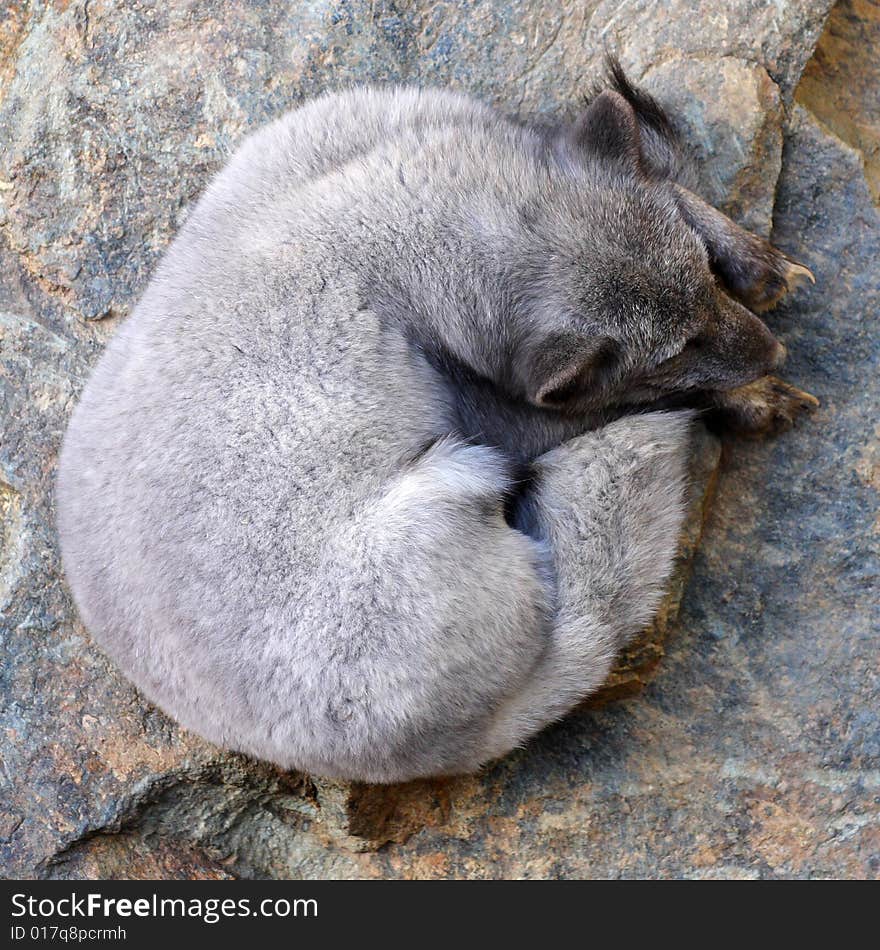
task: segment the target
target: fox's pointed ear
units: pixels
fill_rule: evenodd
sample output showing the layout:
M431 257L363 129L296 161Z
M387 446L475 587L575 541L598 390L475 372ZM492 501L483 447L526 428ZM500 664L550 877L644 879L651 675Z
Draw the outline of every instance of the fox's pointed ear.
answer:
M613 90L604 90L588 105L567 131L567 139L572 146L594 157L620 163L635 171L640 165L640 134L638 120L632 107L621 94Z
M619 346L613 339L603 336L591 338L565 333L554 335L541 343L534 355L529 369L528 397L535 405L565 411L577 410L603 391L611 381L619 364Z

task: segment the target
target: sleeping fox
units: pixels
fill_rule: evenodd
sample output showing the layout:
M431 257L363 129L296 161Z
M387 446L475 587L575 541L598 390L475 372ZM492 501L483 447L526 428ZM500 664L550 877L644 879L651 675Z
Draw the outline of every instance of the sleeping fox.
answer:
M309 773L376 783L471 771L522 743L601 685L619 649L651 618L669 576L682 520L683 479L693 409L713 410L741 429L766 432L785 424L814 400L773 377L785 350L753 312L770 306L810 272L741 228L680 184L682 163L672 124L657 104L612 64L607 84L572 122L549 129L513 121L461 94L405 88L357 89L318 98L251 136L207 189L162 261L138 306L107 347L72 416L61 454L57 486L59 531L66 574L85 625L126 674L168 714L215 743Z

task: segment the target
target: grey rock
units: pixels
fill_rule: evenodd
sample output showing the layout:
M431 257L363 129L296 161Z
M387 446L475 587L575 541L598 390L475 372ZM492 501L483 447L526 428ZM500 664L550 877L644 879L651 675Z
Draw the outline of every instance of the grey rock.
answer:
M673 876L877 876L877 837L877 492L880 487L877 415L878 220L857 153L797 107L786 132L783 116L828 14L829 2L763 4L730 0L693 11L693 4L490 2L176 4L98 0L10 5L0 30L0 690L0 868L9 876L68 877ZM729 443L712 507L703 510L698 491L678 582L656 627L623 659L598 707L584 709L480 776L386 788L324 784L214 749L178 728L142 701L90 642L73 611L58 565L51 490L57 446L69 412L95 358L140 291L191 201L245 131L315 93L355 81L406 81L465 88L513 112L553 115L567 111L598 74L606 41L636 76L679 111L687 139L701 163L700 190L758 231L774 226L775 241L813 267L820 282L769 317L792 351L789 377L823 399L819 417L773 443ZM872 128L878 118L869 95L836 99L859 128ZM712 483L717 446L708 440L699 456L698 484Z

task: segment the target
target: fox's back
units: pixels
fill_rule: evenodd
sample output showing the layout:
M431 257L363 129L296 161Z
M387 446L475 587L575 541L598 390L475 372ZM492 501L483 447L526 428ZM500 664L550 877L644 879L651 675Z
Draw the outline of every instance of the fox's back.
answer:
M389 325L365 300L363 270L339 253L337 209L351 212L351 189L366 183L357 148L335 127L335 147L322 150L323 162L292 158L288 145L297 138L296 113L252 138L196 206L140 302L104 352L73 415L63 446L58 479L59 527L66 570L86 625L129 670L156 655L185 668L180 694L238 662L230 632L260 631L281 617L294 618L321 576L327 541L368 510L420 450L448 430L443 384L398 328ZM162 663L142 671L143 686L164 690ZM302 118L319 124L314 104Z

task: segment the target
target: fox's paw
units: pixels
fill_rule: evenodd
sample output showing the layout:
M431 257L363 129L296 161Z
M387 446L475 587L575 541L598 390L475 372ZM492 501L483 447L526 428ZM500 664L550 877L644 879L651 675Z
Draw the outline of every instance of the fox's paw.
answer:
M792 427L798 418L805 413L815 411L820 402L813 396L773 376L767 376L745 386L717 394L713 413L725 429L753 437L775 435Z
M788 257L767 244L768 255L763 268L755 268L755 280L742 294L745 303L754 311L761 312L774 308L784 296L800 287L815 283L815 278L812 272L805 266Z

